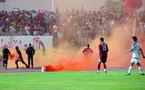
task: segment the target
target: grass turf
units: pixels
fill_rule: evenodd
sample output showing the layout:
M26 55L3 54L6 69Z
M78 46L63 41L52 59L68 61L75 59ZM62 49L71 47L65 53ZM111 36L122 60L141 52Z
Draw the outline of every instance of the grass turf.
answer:
M125 71L111 71L106 74L102 72L103 73L98 73L91 71L87 71L85 72L44 72L46 73L37 72L25 73L27 72L21 73L1 73L0 76L0 90L145 90L145 76L141 76L138 72L132 72L132 75L129 76L125 75Z

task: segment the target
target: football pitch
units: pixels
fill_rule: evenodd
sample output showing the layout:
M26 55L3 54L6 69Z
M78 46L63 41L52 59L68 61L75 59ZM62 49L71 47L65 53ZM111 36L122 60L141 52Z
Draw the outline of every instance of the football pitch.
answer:
M138 72L132 72L132 74L130 76L126 75L126 71L110 71L106 74L102 72L98 73L97 73L94 71L82 71L78 72L26 72L8 73L0 73L0 90L145 90L145 76L140 75Z

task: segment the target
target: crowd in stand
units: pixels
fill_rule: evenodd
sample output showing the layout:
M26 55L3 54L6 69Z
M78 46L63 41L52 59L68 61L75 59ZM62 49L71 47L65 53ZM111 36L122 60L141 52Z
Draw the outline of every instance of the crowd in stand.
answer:
M68 11L62 12L60 13L61 17L59 19L59 24L56 24L58 25L54 27L58 30L56 30L58 34L58 38L65 38L69 41L74 43L74 42L78 43L85 44L91 40L97 36L95 35L100 35L105 34L109 35L111 28L115 26L113 25L116 25L121 22L121 21L125 15L126 14L121 11L98 11L100 12L92 11L84 11L74 10L70 11L66 10Z
M56 10L55 12L43 10L37 11L33 10L29 11L25 10L18 10L6 11L2 10L1 12L0 10L0 35L7 35L35 35L33 36L40 35L54 35L54 37L56 37L58 41L61 41L61 39L65 39L69 41L69 42L84 43L86 42L87 43L89 39L95 38L96 35L100 35L104 34L109 35L113 27L121 23L127 16L127 14L120 10L116 11L103 11L105 10L100 11L96 11L76 10L71 10L62 11ZM141 13L140 16L142 18L140 22L141 30L144 30L145 28L145 13Z
M31 10L33 11L19 10L13 10L11 11L0 11L0 34L3 35L45 35L47 31L46 30L46 25L47 23L46 24L47 17L50 21L49 22L53 21L52 18L53 20L54 13L52 12L43 11L39 11Z

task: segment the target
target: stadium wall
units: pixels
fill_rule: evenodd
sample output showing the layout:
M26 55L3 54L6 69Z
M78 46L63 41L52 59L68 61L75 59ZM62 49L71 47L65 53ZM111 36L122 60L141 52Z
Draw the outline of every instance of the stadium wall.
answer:
M53 45L53 36L0 36L0 47L4 47L2 46L6 45L10 48L15 48L15 46L18 46L22 48L26 48L26 45L27 47L29 43L33 44L33 45L35 49L38 48L51 48Z
M0 2L0 10L5 10L5 2Z
M91 10L99 10L104 4L107 0L55 0L55 7L62 10L69 9L67 10L76 9L82 10L80 9Z
M44 64L47 54L44 58L45 51L46 51L54 46L52 46L53 44L53 36L0 36L0 48L1 46L0 53L0 67L1 69L3 64L2 61L2 47L4 46L8 46L10 48L11 54L14 57L11 57L8 64L8 68L15 68L15 60L17 59L17 55L14 48L16 47L14 46L19 46L21 49L22 55L24 59L25 62L27 62L27 56L25 52L26 48L26 45L27 47L29 43L33 43L32 44L34 47L36 52L34 57L34 61L35 67L41 67L42 65L43 62ZM20 64L20 67L23 67L23 64Z
M81 9L96 10L100 9L104 4L107 0L5 0L5 2L1 2L0 5L0 10L9 10L7 11L17 8L27 10L33 10L31 9L36 10L55 10L57 8L61 10L70 9L70 10L73 9Z
M101 9L101 8L105 3L108 0L5 0L5 2L0 2L0 10L11 10L15 8L17 8L27 10L48 10L52 11L56 9L56 8L62 10L69 9L67 10L71 9L69 10L74 9L82 9L93 10L97 10ZM145 8L145 0L142 0L143 4L143 7L141 8Z
M8 11L13 9L17 9L17 8L25 10L49 10L49 11L53 10L53 8L52 1L54 0L7 0L4 2L0 2L0 10L8 10Z

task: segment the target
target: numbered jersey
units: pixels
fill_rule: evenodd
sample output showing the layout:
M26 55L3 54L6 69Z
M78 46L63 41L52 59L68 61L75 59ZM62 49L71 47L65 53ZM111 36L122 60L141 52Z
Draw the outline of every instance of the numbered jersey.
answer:
M107 57L108 48L107 44L103 42L104 43L100 43L99 45L100 57Z

